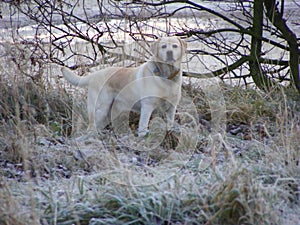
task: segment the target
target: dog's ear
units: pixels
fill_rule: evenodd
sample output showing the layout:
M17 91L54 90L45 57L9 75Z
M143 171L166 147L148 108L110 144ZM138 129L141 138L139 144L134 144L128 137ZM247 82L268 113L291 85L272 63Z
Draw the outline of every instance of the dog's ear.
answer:
M158 45L161 40L161 38L158 38L153 44L152 42L151 48L151 52L152 52L154 56L158 56Z
M183 40L179 37L178 38L179 42L180 41L182 48L182 49L184 53L187 49L187 42Z

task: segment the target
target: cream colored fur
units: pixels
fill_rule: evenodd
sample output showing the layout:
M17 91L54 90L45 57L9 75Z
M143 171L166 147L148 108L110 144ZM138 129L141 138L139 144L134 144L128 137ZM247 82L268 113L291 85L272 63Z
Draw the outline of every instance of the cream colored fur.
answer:
M87 106L89 118L89 123L88 130L102 130L115 118L123 112L131 110L140 112L140 116L138 134L140 137L146 135L148 131L148 125L152 112L160 106L164 106L167 120L167 129L171 129L173 125L176 108L179 102L181 95L182 73L181 66L182 58L186 49L186 43L177 37L164 37L157 40L152 46L153 57L147 62L138 67L131 68L117 67L111 67L95 72L83 77L75 75L72 71L65 67L61 69L64 76L71 84L81 87L88 86L88 95Z

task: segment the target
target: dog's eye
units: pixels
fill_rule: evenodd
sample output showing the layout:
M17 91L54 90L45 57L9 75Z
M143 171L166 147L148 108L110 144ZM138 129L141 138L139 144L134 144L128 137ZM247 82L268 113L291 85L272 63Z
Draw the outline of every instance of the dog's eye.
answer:
M175 44L174 43L173 48L178 48L178 46L179 45Z
M167 48L167 45L162 45L161 48L163 49Z

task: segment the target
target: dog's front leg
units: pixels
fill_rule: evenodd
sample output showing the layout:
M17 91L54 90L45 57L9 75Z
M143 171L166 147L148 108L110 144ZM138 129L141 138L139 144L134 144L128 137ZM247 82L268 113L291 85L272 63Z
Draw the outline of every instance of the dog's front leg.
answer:
M167 126L167 130L169 131L173 129L174 127L174 122L176 110L176 106L173 105L172 104L166 112Z
M139 137L143 137L149 133L148 126L151 115L154 109L150 104L150 106L146 104L142 104L141 107L141 111L139 123L138 134Z

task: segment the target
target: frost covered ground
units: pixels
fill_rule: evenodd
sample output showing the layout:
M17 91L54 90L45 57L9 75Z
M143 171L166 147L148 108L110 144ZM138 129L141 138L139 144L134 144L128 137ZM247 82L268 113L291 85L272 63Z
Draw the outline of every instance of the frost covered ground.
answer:
M134 136L120 136L112 129L108 129L105 139L99 138L97 134L86 139L75 139L82 136L86 127L85 91L75 89L71 93L69 87L55 74L57 70L51 66L44 71L44 76L54 78L55 82L33 83L24 78L23 70L12 59L5 45L0 46L7 54L1 54L0 77L1 92L0 153L0 224L175 224L300 224L300 164L300 119L299 96L291 90L283 90L265 93L256 90L233 87L212 79L205 82L186 82L183 88L184 96L178 109L176 119L181 131L162 135L161 119L153 119L151 135L145 139L139 139ZM7 9L2 1L1 42L10 40L12 32L5 29L8 23ZM27 19L16 13L13 18L15 24L22 26L23 37L32 35ZM136 115L130 115L129 126L134 134L137 124ZM99 15L91 1L91 5L86 9L91 16ZM293 0L286 7L292 18L298 13L293 10ZM295 17L295 30L300 30L296 15ZM221 4L204 2L208 6Z

